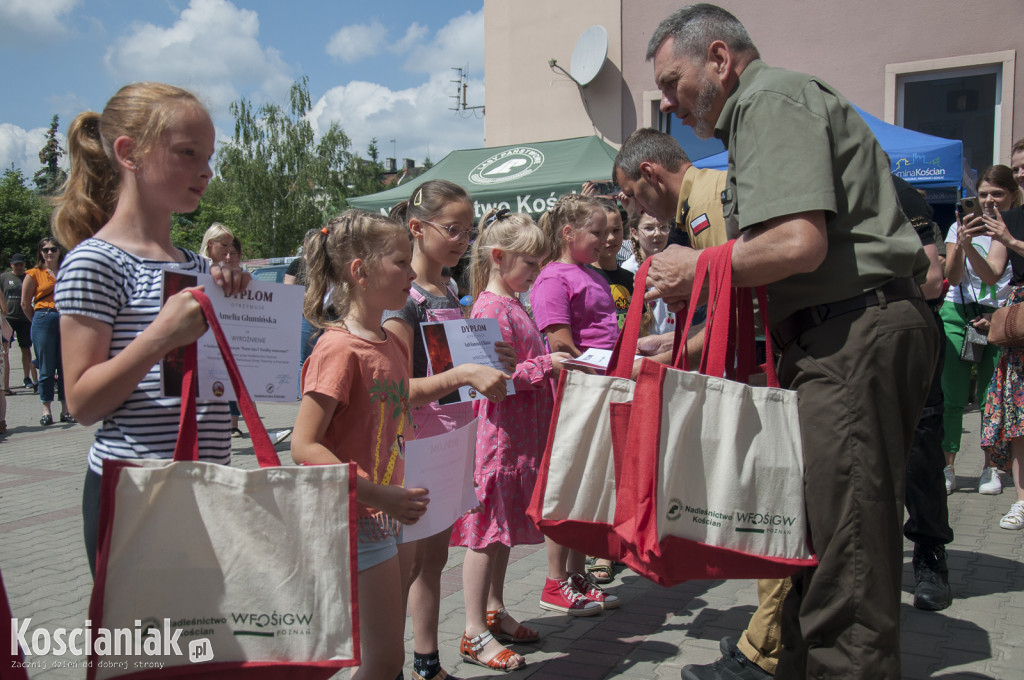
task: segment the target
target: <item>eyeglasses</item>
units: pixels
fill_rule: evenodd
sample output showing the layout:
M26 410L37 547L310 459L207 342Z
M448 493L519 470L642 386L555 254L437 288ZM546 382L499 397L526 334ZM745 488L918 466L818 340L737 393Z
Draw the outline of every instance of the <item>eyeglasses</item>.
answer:
M40 249L42 253L46 254L51 253L55 253L59 252L59 248L55 247L44 247Z
M470 242L474 241L478 234L478 229L461 230L455 225L442 225L428 220L422 219L420 221L424 222L433 226L446 234L449 240L454 241L458 241L461 237L466 237Z
M664 234L666 235L670 233L670 226L666 225L649 225L641 228L640 231L647 235Z

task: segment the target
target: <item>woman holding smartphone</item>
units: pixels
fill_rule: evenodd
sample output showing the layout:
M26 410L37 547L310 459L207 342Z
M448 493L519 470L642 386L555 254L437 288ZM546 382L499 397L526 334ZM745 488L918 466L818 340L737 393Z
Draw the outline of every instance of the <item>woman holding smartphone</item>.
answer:
M1009 295L1011 273L1008 267L993 286L985 283L975 270L966 254L971 249L984 259L990 253L992 238L985 232L971 237L963 225L979 215L1005 211L1019 204L1012 175L1006 177L1005 166L992 166L979 175L978 198L962 199L963 210L958 209L957 222L950 226L946 239L946 258L945 275L949 283L949 288L940 312L947 344L942 375L942 386L944 397L944 437L942 446L946 461L944 472L947 493L952 493L957 487L954 464L960 445L964 409L970 398L970 383L973 367L978 367L975 395L978 406L983 406L988 386L999 357L999 348L994 345L986 345L978 362L972 362L961 359L961 350L968 325L986 335L992 314ZM1001 493L1001 483L997 470L986 451L983 470L978 483L978 493L994 495Z
M988 255L984 256L974 247L963 248L967 261L985 284L995 287L1010 264L1012 289L1005 304L1024 303L1024 214L1020 208L1022 196L1009 167L999 165L985 170L979 177L978 196L984 210L981 215L968 216L963 225L964 238L969 246L977 238L988 236L991 240ZM1016 493L1016 499L1000 521L1000 527L1011 530L1024 529L1024 347L1003 349L987 391L982 418L981 444L993 467L1010 472Z

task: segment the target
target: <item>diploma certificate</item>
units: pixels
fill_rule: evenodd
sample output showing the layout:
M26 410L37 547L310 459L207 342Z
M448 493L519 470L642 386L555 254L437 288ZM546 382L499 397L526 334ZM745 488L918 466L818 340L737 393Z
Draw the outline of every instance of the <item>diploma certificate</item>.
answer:
M459 365L471 363L488 366L507 373L494 347L495 343L503 340L497 319L457 319L437 322L424 322L420 324L426 353L433 374L438 374ZM464 386L438 400L438 404L448 404L486 398L471 386ZM508 396L515 394L513 382L509 379L506 383Z
M302 305L305 287L252 280L244 292L227 298L210 275L164 270L163 300L184 288L202 285L211 302L248 390L254 400L288 403L296 400ZM197 342L198 384L198 400L214 399L235 400L235 395L212 330L208 330ZM180 396L182 352L171 352L161 363L163 396Z

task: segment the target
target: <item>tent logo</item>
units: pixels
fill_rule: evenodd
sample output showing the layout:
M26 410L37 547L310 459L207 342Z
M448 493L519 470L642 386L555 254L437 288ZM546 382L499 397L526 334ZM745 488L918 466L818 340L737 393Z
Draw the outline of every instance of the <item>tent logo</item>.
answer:
M544 155L539 150L529 147L512 147L492 156L479 164L472 170L468 177L470 183L486 185L502 183L519 179L528 175L540 168L544 161Z

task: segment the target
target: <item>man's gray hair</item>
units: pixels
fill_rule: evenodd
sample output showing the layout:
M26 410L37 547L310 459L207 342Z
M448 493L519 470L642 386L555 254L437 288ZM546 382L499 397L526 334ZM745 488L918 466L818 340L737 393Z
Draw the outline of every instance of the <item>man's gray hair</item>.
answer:
M650 39L645 60L652 60L660 47L670 37L674 39L673 56L679 58L684 56L705 61L711 43L717 40L723 41L734 54L759 58L759 53L742 23L734 15L718 6L706 3L700 3L681 8L662 21L658 26Z
M651 128L642 128L633 132L623 143L614 161L613 174L616 169L622 172L628 179L635 180L640 177L640 165L644 162L656 162L670 172L676 172L685 163L689 163L690 159L673 136Z

